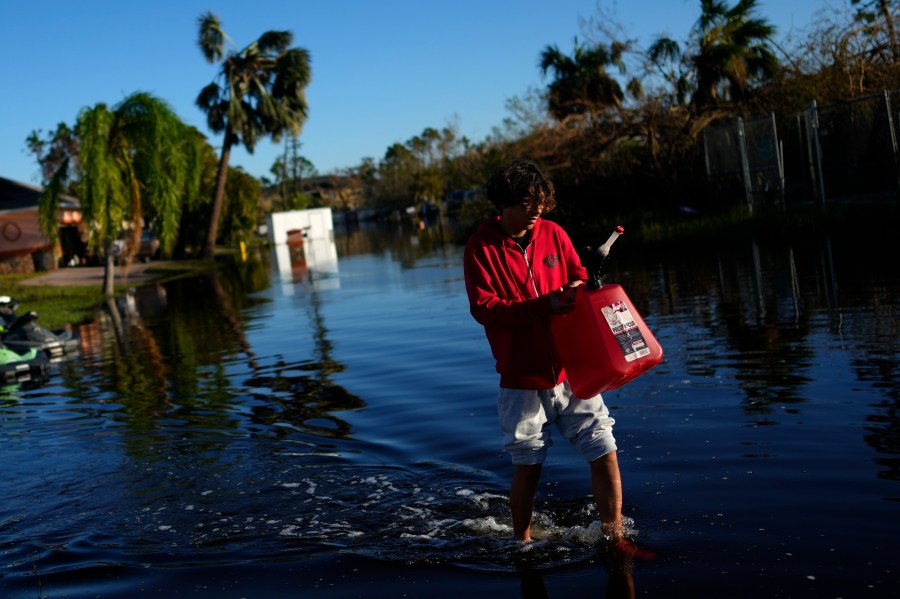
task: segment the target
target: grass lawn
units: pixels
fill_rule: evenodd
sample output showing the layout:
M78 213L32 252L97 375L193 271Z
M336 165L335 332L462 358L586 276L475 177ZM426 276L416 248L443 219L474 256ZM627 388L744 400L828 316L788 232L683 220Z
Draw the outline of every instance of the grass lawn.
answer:
M92 319L95 311L105 300L101 286L96 284L59 286L22 284L27 280L47 274L45 273L19 274L0 275L0 296L10 296L19 304L16 313L20 315L32 311L38 313L40 326L50 329L61 328L68 324L78 324ZM160 276L152 283L195 274L215 267L215 264L196 260L171 261L152 266L148 271ZM116 296L123 293L128 289L137 286L133 281L115 285Z

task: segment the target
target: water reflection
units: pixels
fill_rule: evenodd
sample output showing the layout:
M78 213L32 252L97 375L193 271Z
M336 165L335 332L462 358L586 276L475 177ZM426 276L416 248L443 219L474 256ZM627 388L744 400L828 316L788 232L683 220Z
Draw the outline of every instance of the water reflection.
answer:
M857 285L859 251L844 253L841 263L835 263L829 237L799 246L770 243L765 247L752 240L744 248L727 245L702 253L674 254L659 262L659 270L618 270L640 310L651 314L654 321L669 315L691 324L684 346L690 349L688 372L699 377L716 377L726 369L742 383L748 410L767 409L764 404L803 401L803 387L809 383L814 356L824 343L837 345L859 337L861 351L880 355L895 355L897 347L890 340L898 325L890 306L892 302L869 283ZM857 291L842 307L837 288L843 277L845 287L853 287ZM827 318L829 338L821 339L822 317ZM881 321L878 330L867 331L866 322ZM863 316L872 309L874 321ZM876 294L868 297L857 292Z
M458 236L458 224L443 218L434 218L423 228L408 220L402 220L386 223L380 223L349 221L339 226L336 241L339 256L348 256L368 254L388 254L407 269L413 267L419 259L434 255L435 252L444 252Z
M606 577L605 594L601 595L604 599L634 599L636 592L633 570L634 566L631 559L626 557L610 555L605 551L598 551L592 561L605 571ZM552 597L545 582L546 574L538 567L541 562L541 555L536 555L530 560L524 558L519 566L520 591L522 599L548 599ZM599 584L593 589L595 595ZM560 597L568 596L563 593Z
M333 556L351 556L377 570L405 572L410 565L440 565L480 573L505 573L525 596L547 596L553 578L591 576L589 590L607 587L609 598L663 590L673 576L753 576L780 572L788 545L792 573L837 559L838 566L871 571L874 558L863 531L888 522L900 472L897 273L873 268L863 251L835 238L731 240L713 247L641 256L618 241L608 280L622 284L667 352L663 364L609 397L621 419L623 457L632 534L655 544L672 543L673 563L622 569L594 547L599 540L581 464L559 465L541 491L534 530L550 544L526 555L509 540L505 458L498 451L492 397L496 382L482 334L466 311L459 247L449 243L453 227L437 221L424 228L400 223L340 227L333 242L341 265L329 286L311 270L283 277L268 247L204 276L144 287L102 307L93 323L80 327L82 358L55 365L48 381L0 392L0 433L8 462L9 487L0 511L7 587L31 593L37 574L44 583L98 577L99 564L117 563L126 594L175 570L186 571L222 563L244 568L247 581L281 565L320 559L326 583L342 580ZM806 508L814 501L845 516L847 504L859 505L854 521L840 531ZM796 480L806 477L788 493L765 492ZM817 552L825 535L835 551L824 558ZM760 532L759 506L768 505L765 533ZM886 576L894 563L879 560L877 575Z

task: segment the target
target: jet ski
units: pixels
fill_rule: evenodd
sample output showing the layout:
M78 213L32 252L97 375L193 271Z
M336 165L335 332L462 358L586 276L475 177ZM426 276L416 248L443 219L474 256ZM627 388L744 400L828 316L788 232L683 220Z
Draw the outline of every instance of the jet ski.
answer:
M41 380L45 378L49 369L50 360L46 353L32 348L21 353L7 347L0 341L0 381L4 384Z
M64 329L50 330L35 323L38 317L37 313L33 311L17 316L14 310L19 306L10 296L0 296L0 342L9 349L21 354L33 349L39 352L44 352L52 361L76 355L80 340L77 335L70 330Z

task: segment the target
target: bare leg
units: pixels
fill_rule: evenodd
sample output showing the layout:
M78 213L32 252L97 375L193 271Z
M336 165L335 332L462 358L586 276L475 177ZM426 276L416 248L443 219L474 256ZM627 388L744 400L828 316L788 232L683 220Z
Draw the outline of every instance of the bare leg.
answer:
M599 517L604 534L609 536L613 544L623 539L622 515L623 495L621 477L617 460L617 453L613 451L591 462L592 489Z
M525 541L531 541L531 524L536 492L541 473L542 464L534 465L516 465L514 473L510 493L510 505L515 539Z
M609 545L619 554L629 558L634 557L645 560L654 560L656 556L654 552L637 548L632 542L624 538L624 533L622 519L622 509L623 499L621 477L618 465L616 452L612 452L591 462L592 482L593 492L603 533L609 537ZM623 582L629 582L626 577Z

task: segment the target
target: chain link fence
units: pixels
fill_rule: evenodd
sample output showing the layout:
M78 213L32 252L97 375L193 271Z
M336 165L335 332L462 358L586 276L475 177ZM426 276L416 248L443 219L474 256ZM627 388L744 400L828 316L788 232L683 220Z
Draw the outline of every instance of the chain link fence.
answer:
M767 206L779 205L784 208L794 205L813 204L824 206L829 202L863 200L897 200L900 196L900 162L898 158L897 127L900 120L900 89L821 106L812 103L800 114L777 121L775 114L750 120L738 119L734 122L707 128L703 133L703 145L709 189L712 197L719 200L739 197L753 210Z

